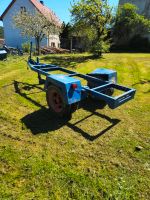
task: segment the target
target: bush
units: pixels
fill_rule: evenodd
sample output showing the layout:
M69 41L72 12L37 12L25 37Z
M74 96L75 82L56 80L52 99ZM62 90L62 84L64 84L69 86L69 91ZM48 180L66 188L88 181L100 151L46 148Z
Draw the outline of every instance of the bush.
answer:
M30 51L30 43L26 42L27 43L23 43L22 46L23 52L29 53Z
M132 50L143 51L150 51L150 43L148 38L140 36L141 35L135 35L130 41L129 46Z
M93 46L91 49L91 51L96 57L100 57L102 54L103 53L109 52L110 46L110 45L109 41L105 41L101 40L99 41L95 44Z

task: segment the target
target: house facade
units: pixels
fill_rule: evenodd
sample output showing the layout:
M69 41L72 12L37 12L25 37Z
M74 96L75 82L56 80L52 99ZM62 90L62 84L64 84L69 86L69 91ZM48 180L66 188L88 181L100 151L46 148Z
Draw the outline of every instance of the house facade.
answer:
M53 19L56 23L57 25L61 26L61 23L59 19L54 13L54 12L45 6L43 1L33 0L12 0L8 7L6 9L3 13L0 18L3 22L4 30L4 34L5 44L8 46L18 48L16 47L21 48L23 43L29 42L32 41L34 45L36 39L27 37L21 35L21 31L19 29L15 28L13 21L13 16L21 10L26 11L28 11L34 13L35 11L35 9L46 17L47 15L48 14L52 20ZM41 45L41 46L45 46L60 47L60 42L59 35L48 35L42 40Z

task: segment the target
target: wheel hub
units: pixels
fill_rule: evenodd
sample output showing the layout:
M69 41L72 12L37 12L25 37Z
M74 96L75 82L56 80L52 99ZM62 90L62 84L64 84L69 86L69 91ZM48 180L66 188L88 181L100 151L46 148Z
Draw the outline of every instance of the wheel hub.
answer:
M63 101L61 96L58 92L53 89L54 90L49 91L49 101L52 108L56 113L60 113L63 109Z

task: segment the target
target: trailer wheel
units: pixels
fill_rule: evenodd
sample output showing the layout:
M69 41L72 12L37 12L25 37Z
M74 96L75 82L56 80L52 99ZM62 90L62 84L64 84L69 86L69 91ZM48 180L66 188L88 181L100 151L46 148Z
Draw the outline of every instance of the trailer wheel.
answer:
M48 104L50 111L51 112L55 115L59 117L65 117L71 119L71 114L76 110L72 108L74 108L74 104L72 105L66 105L62 92L59 88L53 85L50 85L47 90L46 95L47 104Z

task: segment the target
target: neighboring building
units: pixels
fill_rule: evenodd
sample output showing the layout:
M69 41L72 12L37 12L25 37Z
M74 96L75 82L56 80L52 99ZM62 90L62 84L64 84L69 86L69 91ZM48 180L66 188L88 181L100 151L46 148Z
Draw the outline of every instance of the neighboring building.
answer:
M150 18L150 0L120 0L119 3L119 5L121 5L125 3L130 3L136 5L138 8L138 13L144 15L148 18Z
M150 19L150 0L119 0L119 5L122 5L126 3L130 3L136 5L138 9L138 13L145 16L145 17ZM150 34L148 33L142 33L144 34L141 36L147 37L150 41Z
M59 19L54 13L54 12L45 6L43 1L33 0L12 0L12 1L1 16L0 19L2 22L3 20L4 32L4 37L6 45L13 47L18 47L20 48L23 43L31 41L34 43L35 42L33 38L28 39L30 38L24 37L22 36L20 30L14 27L13 22L13 16L20 10L34 12L36 8L36 10L44 15L45 17L50 16L50 18L49 20L53 19L58 26L61 26L61 23ZM46 37L48 38L43 39L41 44L43 45L41 46L47 46L58 47L60 46L60 42L59 35L50 35Z

